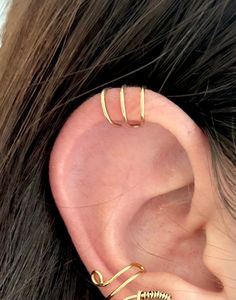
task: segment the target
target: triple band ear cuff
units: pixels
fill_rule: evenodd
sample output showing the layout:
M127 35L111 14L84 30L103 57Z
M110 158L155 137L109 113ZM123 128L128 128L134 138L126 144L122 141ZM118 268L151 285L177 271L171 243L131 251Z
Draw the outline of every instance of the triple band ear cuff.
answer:
M98 287L105 287L112 283L114 281L125 273L131 270L135 270L137 271L117 287L108 295L106 299L108 300L120 292L123 288L134 280L139 276L145 272L145 269L141 264L137 263L131 263L131 264L125 267L111 278L109 280L105 281L101 272L97 270L92 271L91 275L91 279L94 285ZM172 296L170 294L159 291L145 291L139 290L136 295L134 295L123 298L123 300L134 300L153 299L172 300Z
M140 120L133 123L130 122L128 118L126 109L125 100L125 85L123 85L120 90L120 103L123 120L125 122L131 127L139 127L143 125L145 121L145 87L143 86L141 87L140 96ZM107 109L105 97L106 89L103 89L101 93L101 104L104 116L108 121L111 124L119 127L121 124L116 122L112 120L109 114Z

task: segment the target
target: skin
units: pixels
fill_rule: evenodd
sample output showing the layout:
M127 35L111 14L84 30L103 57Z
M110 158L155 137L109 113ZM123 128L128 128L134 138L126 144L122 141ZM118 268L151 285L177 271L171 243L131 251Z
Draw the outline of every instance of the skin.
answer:
M211 170L209 145L206 137L190 117L176 105L163 96L146 89L145 98L145 125L140 128L131 128L123 124L119 102L119 89L109 89L106 97L108 109L112 119L122 123L123 127L115 127L108 123L102 112L100 102L100 94L94 95L74 111L61 130L52 150L49 168L50 185L58 208L79 254L89 272L95 269L100 270L107 280L125 266L134 261L140 262L148 271L139 277L115 296L117 300L135 294L140 290L160 290L170 293L174 300L211 300L236 299L235 279L236 275L236 229L235 222L230 216L219 199ZM139 120L139 99L140 87L126 87L125 94L127 111L130 120ZM105 296L123 281L118 279L112 287L100 288Z

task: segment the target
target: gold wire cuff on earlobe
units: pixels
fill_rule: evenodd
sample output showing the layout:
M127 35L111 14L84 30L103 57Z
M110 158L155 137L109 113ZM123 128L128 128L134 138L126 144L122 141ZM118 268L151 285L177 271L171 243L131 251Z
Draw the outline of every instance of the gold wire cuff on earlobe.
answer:
M91 273L91 277L92 281L96 286L100 287L104 287L110 284L123 274L133 268L134 269L138 269L138 271L130 277L114 290L106 299L110 299L114 296L122 289L127 285L130 283L140 275L145 272L145 270L143 266L137 263L132 263L117 273L110 279L106 281L104 281L103 276L101 272L97 270L95 270Z
M145 121L145 87L143 86L141 87L140 96L140 120L131 124L128 118L126 110L125 99L125 89L126 85L123 85L120 90L120 101L122 116L124 121L131 127L139 127L143 125ZM101 104L104 116L107 119L110 124L120 127L122 125L121 124L114 122L111 118L108 112L106 104L105 95L106 89L103 89L101 93Z
M134 280L140 275L145 272L145 269L141 264L137 263L131 263L131 264L124 268L113 276L113 277L106 281L105 282L101 272L97 270L92 271L91 275L91 279L93 283L94 284L98 287L105 287L110 284L122 275L132 269L138 269L138 271L132 275L120 285L112 292L110 294L106 299L109 300L114 296L121 290L130 283ZM172 300L172 296L170 294L156 290L157 291L144 291L140 290L136 295L134 295L123 298L123 300L134 300L153 299L168 300Z
M122 300L135 300L152 299L171 300L172 300L172 296L167 293L166 293L159 291L139 291L136 295L130 296L127 297Z

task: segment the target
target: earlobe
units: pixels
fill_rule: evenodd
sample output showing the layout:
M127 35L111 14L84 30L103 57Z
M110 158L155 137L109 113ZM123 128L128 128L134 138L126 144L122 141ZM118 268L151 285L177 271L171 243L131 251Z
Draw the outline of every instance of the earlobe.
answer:
M219 283L221 279L206 267L204 253L207 248L205 229L214 214L215 196L212 184L209 147L205 136L189 116L173 103L166 98L149 90L145 90L145 125L138 128L127 126L113 126L106 119L101 104L101 94L91 97L72 114L62 129L56 141L51 155L49 172L51 188L57 205L77 250L89 272L95 269L102 270L108 278L113 276L118 270L134 261L141 263L148 270L144 276L122 290L116 299L122 299L137 292L137 285L145 285L149 289L167 291L173 295L173 300L185 299L187 289L193 296L189 298L202 300L225 299ZM140 88L128 87L125 90L125 109L131 123L140 120ZM124 122L120 105L120 89L109 89L106 93L106 103L110 120L118 124ZM104 289L104 295L109 294L109 289Z

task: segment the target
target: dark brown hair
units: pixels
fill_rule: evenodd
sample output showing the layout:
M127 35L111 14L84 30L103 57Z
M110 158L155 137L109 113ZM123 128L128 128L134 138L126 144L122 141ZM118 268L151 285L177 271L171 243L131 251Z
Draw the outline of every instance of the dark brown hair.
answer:
M48 180L48 160L54 140L63 124L72 111L90 96L106 86L135 85L144 85L167 96L189 114L194 121L200 126L209 139L212 153L212 161L219 193L230 214L236 216L235 150L236 128L236 12L235 1L190 0L20 0L15 0L9 14L0 55L0 234L1 255L0 260L0 296L1 300L34 299L81 299L103 299L90 284L88 275L78 256L56 209L50 190Z

